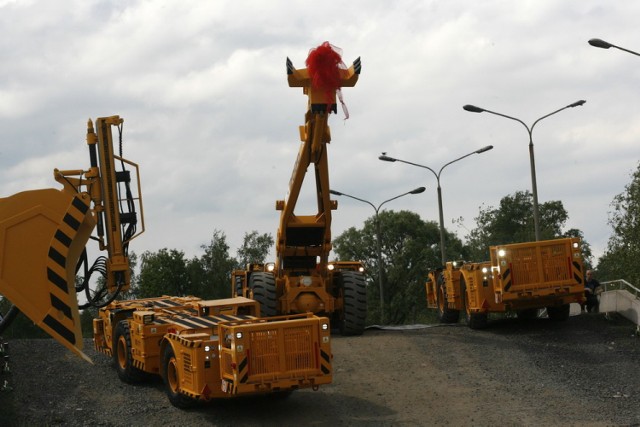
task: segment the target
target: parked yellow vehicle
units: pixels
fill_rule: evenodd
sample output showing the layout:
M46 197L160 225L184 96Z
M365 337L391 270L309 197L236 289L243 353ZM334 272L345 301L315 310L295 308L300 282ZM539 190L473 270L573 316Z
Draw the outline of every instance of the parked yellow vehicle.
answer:
M576 238L561 239L494 246L490 247L490 261L477 263L447 262L445 268L430 272L426 283L427 303L428 307L437 309L439 320L443 323L458 323L460 313L464 314L468 326L475 329L486 328L489 313L515 312L519 318L531 318L537 316L539 309L546 309L549 319L556 321L568 320L571 302L582 303L584 299L584 276L580 241Z
M331 351L329 319L316 316L310 313L266 318L259 318L259 305L256 301L241 297L208 301L193 297L165 297L113 302L99 311L99 317L94 320L94 341L96 350L114 358L118 375L123 382L132 383L143 381L150 375L162 375L169 401L177 407L186 408L197 402L255 394L279 393L286 394L298 389L309 388L317 390L319 386L332 382Z

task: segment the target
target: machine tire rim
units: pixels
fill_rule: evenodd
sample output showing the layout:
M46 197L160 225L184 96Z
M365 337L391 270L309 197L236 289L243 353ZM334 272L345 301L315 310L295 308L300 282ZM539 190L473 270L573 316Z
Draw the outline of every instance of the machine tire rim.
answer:
M170 389L173 393L178 393L179 385L178 375L177 372L176 360L173 356L167 365L167 382Z
M117 357L118 363L121 369L125 369L127 365L127 344L124 336L120 336L118 340L117 353Z

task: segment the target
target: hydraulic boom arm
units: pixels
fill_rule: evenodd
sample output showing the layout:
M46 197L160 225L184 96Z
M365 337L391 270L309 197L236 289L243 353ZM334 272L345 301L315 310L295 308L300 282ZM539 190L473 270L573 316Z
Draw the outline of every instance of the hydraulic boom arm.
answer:
M280 222L276 245L277 260L275 269L294 270L306 270L318 268L321 272L325 270L331 246L331 210L337 207L335 201L330 201L328 165L326 146L331 140L328 118L329 114L337 111L336 93L342 87L351 87L356 84L361 70L361 63L359 57L348 69L339 67L339 63L334 63L332 72L337 75L332 84L318 77L328 72L314 68L296 69L287 57L288 82L290 87L302 87L304 92L308 97L308 109L305 115L305 124L299 127L301 144L290 181L287 199L276 202L276 209L281 211ZM303 181L308 168L312 163L314 167L318 210L315 215L297 216L294 211Z
M101 306L113 300L119 293L128 290L130 278L127 250L129 242L144 231L137 165L114 154L112 132L114 126L121 130L123 120L117 116L96 119L96 130L89 119L87 133L91 167L87 170L54 170L54 178L64 186L60 189L46 189L25 191L0 200L0 294L14 305L10 311L18 309L59 342L83 358L88 359L82 352L83 345L76 292L85 290L87 305ZM91 268L85 267L83 284L76 284L76 277L82 261L86 261L86 245L96 225L99 249L107 252L107 257L100 257ZM88 280L94 270L104 274L106 286L91 293ZM136 176L138 197L134 197L131 188L131 176L125 165L133 166ZM5 321L0 320L0 332L9 325ZM141 230L136 232L139 211ZM117 170L116 161L121 164L121 170Z

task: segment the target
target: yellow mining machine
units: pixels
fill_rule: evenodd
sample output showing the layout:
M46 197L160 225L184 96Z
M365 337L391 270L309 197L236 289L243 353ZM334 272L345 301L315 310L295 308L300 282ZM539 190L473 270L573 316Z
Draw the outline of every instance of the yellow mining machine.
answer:
M366 309L366 290L362 264L355 262L329 262L328 257L332 248L331 235L331 211L337 209L337 201L330 198L327 146L331 140L328 118L331 113L337 113L336 94L342 103L341 87L354 87L358 79L361 69L361 63L358 57L348 69L343 63L336 49L326 42L309 53L305 69L296 69L288 57L286 63L289 87L302 88L309 101L304 124L299 129L301 143L290 181L286 199L276 201L276 210L281 211L276 243L276 261L265 265L251 264L246 269L234 271L231 286L233 294L259 300L263 315L271 315L309 312L326 314L344 335L358 335L364 332ZM309 215L296 215L295 210L305 176L312 165L317 201L317 212Z
M427 303L428 307L437 309L439 320L443 323L457 323L462 312L468 326L474 329L480 329L487 326L489 313L515 312L519 318L526 319L537 317L540 310L546 309L549 319L553 321L566 321L569 317L571 303L582 303L584 299L584 276L580 240L576 238L562 238L560 239L492 246L490 248L490 261L475 263L466 263L461 261L447 262L445 268L430 272L426 283Z
M241 297L207 301L194 297L164 297L114 302L99 311L99 318L94 319L94 341L97 350L114 358L118 375L125 383L139 383L159 374L164 380L166 394L173 405L180 408L188 408L199 402L240 396L271 393L285 396L298 389L309 388L316 390L322 385L331 383L332 375L329 319L315 316L311 313L264 318L259 317L259 306L256 301Z

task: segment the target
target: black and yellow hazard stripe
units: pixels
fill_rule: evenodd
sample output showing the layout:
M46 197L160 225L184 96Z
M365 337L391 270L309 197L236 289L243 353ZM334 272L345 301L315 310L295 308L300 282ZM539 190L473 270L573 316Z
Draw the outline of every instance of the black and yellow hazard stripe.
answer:
M248 360L246 355L243 355L242 359L240 361L237 366L238 366L238 378L240 378L239 382L243 384L247 382L249 377L249 365Z
M176 317L171 317L170 322L188 329L201 329L204 327L213 327L217 324L212 324L204 326L194 321L192 316L186 317Z
M47 276L50 286L50 299L52 307L58 310L73 324L73 312L69 304L56 296L56 289L62 292L71 298L66 277L66 265L70 247L89 210L89 205L79 197L75 196L73 199L52 239L47 258ZM77 344L74 331L48 313L42 321L62 338L73 345Z
M158 307L165 308L181 306L183 305L182 303L169 299L158 299L160 300L155 300L151 302L154 307Z
M169 339L172 340L179 342L181 345L187 348L201 348L203 343L202 340L194 340L186 339L180 335L179 335L171 333L167 335Z
M173 317L169 321L190 329L197 329L217 327L221 322L234 321L238 321L250 319L254 317L247 315L240 315L236 316L228 315L204 316L194 316L181 314Z
M244 320L252 319L256 318L254 316L246 315L238 315L222 314L218 314L214 316L211 316L221 321L237 321Z
M572 264L572 271L574 279L577 283L582 285L584 282L584 277L582 269L582 265L581 263L577 261L573 261Z
M134 367L140 370L145 371L145 363L141 361L134 358L132 361L134 363L132 363Z
M512 285L512 279L511 272L509 268L507 268L502 275L502 279L503 291L507 292Z
M331 374L331 356L323 350L321 350L320 353L320 368L323 374L327 375Z

